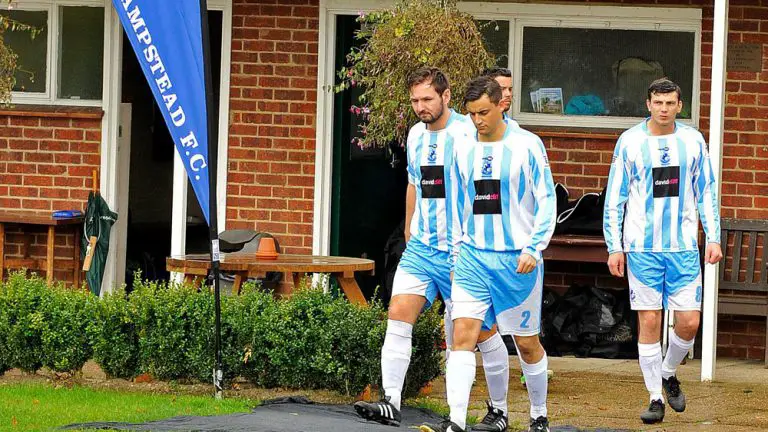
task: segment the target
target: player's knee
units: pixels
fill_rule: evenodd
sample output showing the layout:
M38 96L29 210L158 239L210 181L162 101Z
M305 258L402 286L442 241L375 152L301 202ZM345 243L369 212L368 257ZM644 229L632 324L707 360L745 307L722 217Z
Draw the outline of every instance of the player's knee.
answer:
M640 327L641 325L641 331L652 332L659 332L661 325L661 311L642 311L638 316Z
M472 320L462 319L454 320L454 329L453 350L457 351L464 350L470 351L473 350L478 340L478 332L475 324Z
M689 340L693 338L697 332L700 323L700 319L698 315L693 315L691 316L687 316L680 318L676 318L675 323L675 330L676 334L685 340Z
M411 324L414 324L418 316L423 305L412 299L408 299L403 296L396 296L392 298L389 306L388 315L389 319L399 321L407 322Z
M538 335L534 336L525 336L527 337L516 336L515 341L519 357L525 362L530 364L538 362L544 354L544 350L540 342Z

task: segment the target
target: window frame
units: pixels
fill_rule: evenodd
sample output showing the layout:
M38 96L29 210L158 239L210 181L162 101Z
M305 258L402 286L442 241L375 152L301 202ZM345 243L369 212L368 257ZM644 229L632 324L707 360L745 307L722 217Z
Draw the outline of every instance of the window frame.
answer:
M47 25L48 25L46 65L46 91L42 93L13 91L11 95L11 102L15 104L27 104L73 106L88 106L101 107L104 97L102 84L102 97L98 99L79 99L57 98L57 94L59 79L60 32L61 32L59 8L72 6L81 7L99 7L104 9L104 41L108 40L109 16L109 2L102 0L46 0L28 1L22 0L13 6L15 10L28 11L46 11L48 15ZM107 52L108 44L104 42L103 47L103 57L101 74L103 74L106 60L108 59Z
M702 9L697 7L682 7L678 8L647 6L629 6L559 5L554 9L551 4L480 3L460 2L458 7L463 11L471 14L477 19L490 19L510 21L510 66L513 76L513 88L512 115L521 125L558 127L626 129L642 121L643 117L573 116L521 112L523 33L525 27L555 27L630 30L690 32L694 34L692 90L691 101L682 101L691 107L691 119L679 119L683 123L698 127L700 119L700 109Z

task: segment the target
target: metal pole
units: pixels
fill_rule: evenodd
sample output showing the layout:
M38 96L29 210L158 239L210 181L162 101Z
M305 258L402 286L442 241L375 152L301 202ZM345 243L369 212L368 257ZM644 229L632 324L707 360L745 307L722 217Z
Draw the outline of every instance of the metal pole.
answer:
M217 217L216 175L217 169L215 145L218 137L218 123L215 119L215 106L213 102L213 88L210 55L210 39L208 17L207 0L200 0L201 27L205 86L208 141L209 191L209 224L211 248L211 266L214 288L215 314L215 364L213 372L213 380L216 399L221 399L223 390L222 352L221 345L221 313L220 290L219 247Z

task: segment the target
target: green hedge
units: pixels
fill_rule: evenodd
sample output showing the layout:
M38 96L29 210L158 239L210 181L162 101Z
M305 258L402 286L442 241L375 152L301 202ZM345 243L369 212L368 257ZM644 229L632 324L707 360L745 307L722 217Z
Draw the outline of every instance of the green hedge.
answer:
M110 377L132 378L141 373L149 373L161 380L192 380L206 382L212 381L214 332L214 297L208 290L201 291L189 286L135 280L132 294L118 291L98 299L83 292L47 286L45 280L16 273L0 285L0 374L13 366L31 372L43 366L58 371L78 371L88 358L93 358ZM300 289L288 300L276 300L272 294L247 283L238 297L222 296L222 343L225 378L242 377L259 386L332 390L353 395L362 391L366 385L380 382L380 352L386 325L386 312L379 303L364 308L324 293L318 289ZM440 316L434 307L419 320L414 330L413 356L406 384L406 394L411 395L440 374Z

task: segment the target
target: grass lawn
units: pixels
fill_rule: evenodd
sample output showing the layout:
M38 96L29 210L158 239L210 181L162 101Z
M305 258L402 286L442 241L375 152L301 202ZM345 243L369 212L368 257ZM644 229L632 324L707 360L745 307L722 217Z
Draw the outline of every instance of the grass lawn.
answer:
M257 402L239 399L225 399L217 402L212 396L195 396L97 390L77 386L56 388L50 385L38 383L23 383L19 384L0 384L0 431L40 431L51 430L67 424L101 421L143 422L183 415L215 415L249 411Z

